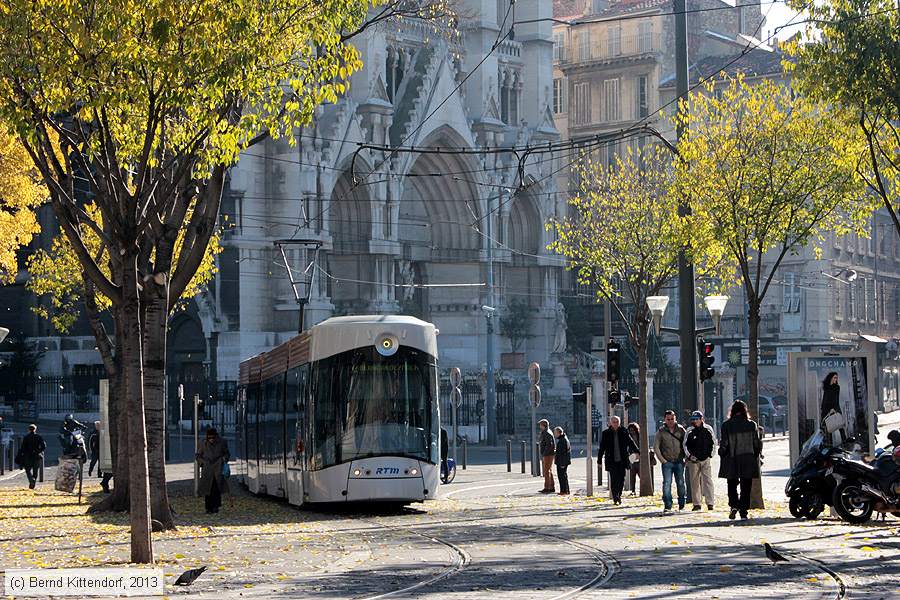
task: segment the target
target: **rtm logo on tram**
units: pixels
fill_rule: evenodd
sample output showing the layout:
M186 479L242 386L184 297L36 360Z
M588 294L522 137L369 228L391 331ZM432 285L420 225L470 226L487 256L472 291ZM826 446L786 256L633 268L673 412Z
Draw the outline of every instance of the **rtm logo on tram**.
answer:
M400 469L397 467L377 467L375 473L377 475L397 475L400 473Z

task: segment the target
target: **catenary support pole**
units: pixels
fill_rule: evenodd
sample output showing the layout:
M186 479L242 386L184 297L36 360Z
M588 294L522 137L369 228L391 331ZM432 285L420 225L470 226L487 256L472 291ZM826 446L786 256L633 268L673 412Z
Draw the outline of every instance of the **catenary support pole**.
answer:
M592 437L592 386L587 386L585 391L586 411L586 458L586 496L593 496L593 469L592 464L593 460Z
M683 250L678 259L679 328L680 348L681 397L682 412L691 412L697 409L696 343L695 296L694 268ZM686 111L689 88L688 69L688 44L686 28L686 0L674 0L676 93L679 100L677 109L680 116ZM680 197L679 214L685 217L691 213L688 199ZM685 125L680 118L677 123L676 132L677 139L681 139L685 132Z

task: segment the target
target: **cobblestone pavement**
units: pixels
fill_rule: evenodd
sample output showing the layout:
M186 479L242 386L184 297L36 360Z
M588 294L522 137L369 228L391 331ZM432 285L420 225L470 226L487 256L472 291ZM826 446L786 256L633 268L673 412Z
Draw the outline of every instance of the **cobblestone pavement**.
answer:
M767 485L767 510L754 512L748 521L729 521L723 498L715 510L662 515L660 498L626 497L622 506L612 506L601 486L596 497L584 496L584 460L571 467L573 496L539 495L540 479L506 471L505 464L474 464L443 488L440 500L394 512L301 510L273 500L252 497L241 491L228 497L221 514L203 515L201 501L175 491L174 500L180 529L155 536L155 550L170 584L181 571L204 564L211 568L190 588L167 587L167 595L202 598L412 598L447 599L539 598L543 600L570 598L900 598L900 544L896 519L854 527L828 517L813 522L791 519L774 483ZM83 508L47 484L33 492L14 490L15 478L0 487L0 567L123 565L129 548L122 515L83 516ZM791 562L774 566L764 557L762 543L767 541L788 556ZM188 479L188 465L172 466L171 479ZM774 457L779 451L774 443L767 452ZM86 492L97 493L93 482Z

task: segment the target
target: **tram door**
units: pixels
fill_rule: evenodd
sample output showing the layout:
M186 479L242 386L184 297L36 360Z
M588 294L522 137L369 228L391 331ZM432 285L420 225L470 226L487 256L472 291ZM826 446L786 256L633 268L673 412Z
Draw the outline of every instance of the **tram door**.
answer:
M287 496L290 504L300 505L303 503L304 491L304 479L306 468L306 444L308 432L307 389L307 384L309 365L301 365L288 370L285 390L284 449L284 467L286 475L287 489Z

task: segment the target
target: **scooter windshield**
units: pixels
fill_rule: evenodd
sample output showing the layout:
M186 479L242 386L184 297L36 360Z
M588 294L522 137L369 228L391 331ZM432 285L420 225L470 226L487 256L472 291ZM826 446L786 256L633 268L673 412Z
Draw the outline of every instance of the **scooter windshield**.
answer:
M806 441L802 447L800 455L800 459L804 459L820 450L824 442L824 436L821 431L817 431Z

